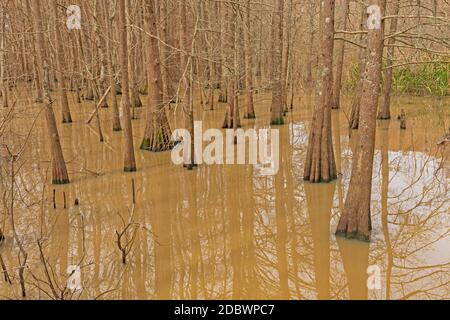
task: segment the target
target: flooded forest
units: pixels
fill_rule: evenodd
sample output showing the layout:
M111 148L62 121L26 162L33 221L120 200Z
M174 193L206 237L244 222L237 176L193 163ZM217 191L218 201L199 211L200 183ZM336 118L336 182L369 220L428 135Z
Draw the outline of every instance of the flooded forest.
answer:
M0 0L0 300L172 300L241 300L450 299L450 2L441 0Z

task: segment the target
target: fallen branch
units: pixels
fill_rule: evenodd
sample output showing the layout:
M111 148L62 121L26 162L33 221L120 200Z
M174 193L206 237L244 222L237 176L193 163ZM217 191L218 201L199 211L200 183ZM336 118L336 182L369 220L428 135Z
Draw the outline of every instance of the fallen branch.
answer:
M111 86L109 86L98 103L96 107L93 111L90 116L86 122L87 124L91 124L90 123L97 113L101 105L105 99L111 89Z

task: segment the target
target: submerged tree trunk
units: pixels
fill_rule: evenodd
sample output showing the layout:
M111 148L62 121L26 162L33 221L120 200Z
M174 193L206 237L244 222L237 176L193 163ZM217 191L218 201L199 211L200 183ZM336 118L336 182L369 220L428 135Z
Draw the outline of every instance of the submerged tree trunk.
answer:
M185 128L189 131L191 139L190 144L190 150L189 159L185 159L185 164L188 170L192 170L196 165L195 158L194 139L195 141L194 132L194 117L193 94L193 62L192 60L194 47L192 41L193 31L191 26L190 15L188 18L188 11L187 0L183 0L180 4L181 40L181 46L185 52L182 55L182 65L185 72L184 78L185 88L185 99L183 99L183 107L185 124Z
M392 69L395 50L394 43L395 45L395 38L391 36L397 32L398 19L395 17L390 20L389 35L391 35L388 41L387 58L386 69L384 73L384 97L383 102L379 111L377 118L381 120L386 120L391 118L390 108L391 92L392 87L393 67ZM396 17L399 13L400 7L400 0L395 0L392 15Z
M148 57L147 69L148 89L148 111L147 122L143 140L141 145L141 149L156 152L168 150L172 147L170 126L164 108L164 88L162 80L161 65L160 55L158 45L158 39L146 36L146 42ZM155 11L155 0L145 0L146 33L154 35L157 34L157 19Z
M277 11L273 13L272 20L272 44L273 49L272 58L272 92L271 115L271 125L280 125L284 124L283 113L284 113L283 100L282 68L283 35L283 20L284 0L277 0Z
M239 78L238 45L238 36L237 32L239 29L237 26L238 22L237 17L237 11L240 9L238 5L233 5L232 10L232 16L229 33L230 33L230 43L233 55L233 65L232 80L231 88L232 88L230 97L233 101L233 127L235 133L240 126L240 119L239 96ZM235 137L234 143L237 144L237 137Z
M344 63L345 45L345 39L338 42L337 49L337 55L336 64L337 68L335 78L333 90L333 97L331 105L332 109L339 109L340 107L341 88L342 80L342 75ZM342 30L346 30L347 25L347 21L349 9L349 0L344 0L343 4L343 13L342 11L343 19ZM345 35L342 36L345 37Z
M69 178L60 142L59 136L52 104L53 102L49 92L48 83L43 84L43 91L45 90L46 94L45 105L45 112L49 136L51 144L52 180L52 184L64 184L69 183ZM32 6L33 12L32 17L34 26L36 46L37 63L39 68L38 71L41 79L49 79L45 75L48 70L48 62L43 51L44 41L41 12L40 13L41 4L41 0L32 0Z
M315 106L311 126L304 175L304 179L313 183L322 182L328 182L337 178L336 166L333 149L331 123L331 105L332 75L333 53L334 23L334 14L335 0L324 0L322 4L320 18L320 25L321 49L317 79L316 86L316 95Z
M134 149L133 136L130 111L130 91L129 84L128 61L128 47L127 34L126 15L125 11L126 9L125 0L119 0L119 8L118 12L119 16L120 46L120 54L122 94L122 107L124 131L124 172L132 172L137 170Z
M235 24L237 23L235 10L238 10L231 4L226 4L224 8L225 12L224 38L226 46L229 50L225 51L225 55L226 61L225 66L222 67L225 75L223 76L226 84L226 100L228 103L222 128L235 128L241 127L237 93L238 87L237 81L238 71L235 51L237 50L235 38Z
M62 114L62 123L71 123L72 119L67 96L66 81L65 77L66 71L64 59L64 53L62 45L62 40L61 33L60 29L61 27L58 22L57 9L57 4L56 0L53 0L53 6L52 10L53 14L53 20L56 39L55 50L56 48L56 63L59 74L58 84L59 88L61 108Z
M360 112L360 127L359 125L360 137L353 158L351 179L343 212L337 228L336 235L345 236L348 238L354 238L367 241L370 240L371 224L370 207L372 180L372 173L375 143L376 123L376 116L378 97L380 90L380 85L384 37L384 22L382 19L379 24L369 28L368 35L366 72L366 77L363 82ZM375 16L379 9L383 18L386 5L386 0L376 0L374 5L369 7L368 12L371 16Z

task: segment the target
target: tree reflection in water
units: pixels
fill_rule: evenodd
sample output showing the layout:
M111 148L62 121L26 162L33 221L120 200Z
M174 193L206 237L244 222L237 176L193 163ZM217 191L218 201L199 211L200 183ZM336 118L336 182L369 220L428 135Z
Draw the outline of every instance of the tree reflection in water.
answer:
M395 120L378 124L372 196L373 240L370 244L335 239L334 232L342 207L342 202L349 183L354 132L349 140L344 111L333 112L333 131L338 169L342 175L335 183L314 185L302 181L303 165L311 108L303 104L289 118L290 123L280 128L280 171L273 177L262 176L258 168L250 166L201 166L192 172L170 165L170 154L138 153L139 172L126 176L114 169L121 165L121 138L115 135L105 135L106 143L101 145L92 130L78 122L61 129L73 183L55 188L57 208L52 207L52 188L43 188L47 169L45 129L40 118L31 139L34 147L29 149L21 160L21 169L16 178L17 190L15 208L18 230L29 256L26 281L29 297L53 299L51 284L58 293L67 281L67 266L81 265L83 291L65 294L64 298L164 299L368 299L450 298L449 213L450 207L448 165L445 161L448 151L434 145L442 133L442 125L432 112L410 117L408 129L401 133ZM12 286L0 279L0 297L5 298L20 298L16 268L19 247L10 237L0 248L1 256L12 279ZM128 221L133 211L136 231L136 236L126 264L121 263L115 235L123 219ZM367 285L367 266L378 266L381 271L381 290L368 290ZM269 118L267 100L256 100L258 119L252 126L259 129ZM224 114L219 110L205 114L204 127L214 127ZM43 254L49 268L51 283L47 279L36 241L43 232ZM133 210L130 177L135 180L137 201ZM180 117L172 114L170 120L174 128L183 124ZM9 190L9 179L0 179L2 190ZM143 130L144 121L136 120L133 124L136 130ZM68 198L68 210L62 207L63 191ZM106 114L100 114L106 127L111 124ZM16 127L31 120L17 117ZM419 98L410 108L423 108ZM397 98L393 113L404 103ZM20 136L13 136L6 143L16 143ZM2 177L8 174L7 168L2 165ZM74 206L74 198L80 199L80 206ZM5 235L10 232L5 222Z

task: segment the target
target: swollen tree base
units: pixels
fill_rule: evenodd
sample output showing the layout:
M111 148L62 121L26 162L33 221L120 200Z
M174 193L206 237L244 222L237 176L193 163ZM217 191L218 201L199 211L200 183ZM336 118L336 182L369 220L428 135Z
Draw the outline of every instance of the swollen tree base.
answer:
M109 106L106 100L107 99L103 100L102 105L101 103L100 108L106 109L110 107Z
M61 185L68 184L70 183L69 179L54 179L53 181L52 179L52 184L55 185Z
M357 231L348 233L346 232L344 232L336 231L335 235L338 237L355 240L366 242L370 242L370 236L363 233Z
M65 124L70 123L74 122L73 121L70 114L66 115L63 115L62 123Z
M189 171L195 170L193 169L199 166L196 164L187 164L189 165L184 165L185 168Z
M227 97L227 93L220 93L218 98L218 102L221 103L227 103L228 101Z
M116 95L122 95L122 88L120 84L116 84L115 89Z
M141 100L137 91L133 91L132 93L131 102L131 107L134 108L139 108L143 107L142 101Z
M345 208L335 233L336 236L367 242L370 242L370 236L372 228L371 224L370 211L368 215L366 208L365 210L362 206L358 208ZM357 217L356 221L349 217Z
M390 113L386 113L380 112L377 117L378 120L387 120L391 119L391 117Z
M174 147L175 143L171 141L171 137L170 130L165 128L161 127L157 130L150 130L153 131L149 134L146 134L141 144L140 149L143 150L153 152L162 152L170 150Z
M284 121L283 117L278 117L280 118L277 118L271 121L271 125L284 125L285 122Z
M256 116L254 112L252 113L248 113L244 115L244 119L256 119Z

